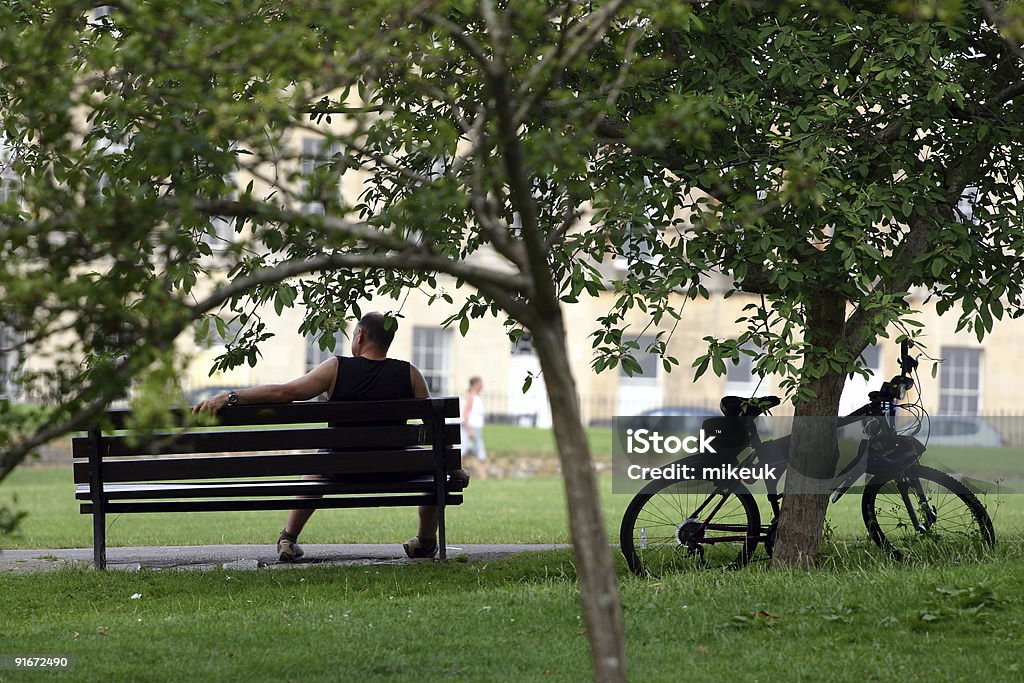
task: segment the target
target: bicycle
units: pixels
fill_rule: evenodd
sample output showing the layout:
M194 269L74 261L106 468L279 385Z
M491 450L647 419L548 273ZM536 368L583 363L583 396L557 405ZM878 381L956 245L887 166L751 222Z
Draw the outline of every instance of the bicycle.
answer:
M869 477L863 489L861 512L870 539L897 560L908 559L941 543L957 549L994 546L994 528L985 507L968 487L950 475L919 463L926 446L914 437L920 428L922 408L912 429L897 430L895 420L898 408L913 408L919 404L899 404L916 384L911 376L919 362L910 356L908 341L901 342L900 373L869 394L869 402L836 422L839 428L863 421L865 438L861 440L857 456L827 486L834 504L865 475ZM657 574L688 566L742 567L749 562L760 542L770 557L773 552L782 497L776 478L764 480L772 518L762 525L757 501L744 483L738 480L654 480L637 493L625 511L620 528L620 548L632 572ZM724 417L708 418L702 427L721 439L717 463L732 462L738 467L775 466L781 475L786 471L790 436L762 441L755 419L782 403L777 396L746 398L726 395L719 404ZM673 465L707 465L707 456L690 456L676 461Z

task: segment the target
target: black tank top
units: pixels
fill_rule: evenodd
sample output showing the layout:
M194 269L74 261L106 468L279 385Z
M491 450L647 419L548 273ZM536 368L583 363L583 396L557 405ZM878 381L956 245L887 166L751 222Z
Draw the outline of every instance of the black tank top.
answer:
M334 389L330 397L331 401L362 401L407 399L414 398L409 362L395 359L372 360L361 357L352 357L336 356L338 360L338 368Z
M363 401L409 399L414 398L409 362L395 359L372 360L361 357L336 356L338 360L338 367L334 389L330 397L330 401ZM330 427L347 426L372 427L405 425L406 420L388 421L349 422L344 424L329 422ZM358 481L363 475L346 474L328 477L335 480ZM345 449L333 449L333 452L345 452ZM407 475L396 473L397 478L403 478ZM366 451L362 447L349 450Z

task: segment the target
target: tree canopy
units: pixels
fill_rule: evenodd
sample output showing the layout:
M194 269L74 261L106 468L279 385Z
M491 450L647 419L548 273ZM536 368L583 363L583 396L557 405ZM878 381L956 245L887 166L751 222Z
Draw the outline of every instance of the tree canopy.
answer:
M685 25L669 23L637 40L637 52L652 56L619 100L619 110L601 125L608 162L626 165L655 185L668 204L664 216L686 214L692 225L681 248L668 244L658 268L645 277L644 287L671 286L671 264L681 261L697 271L718 270L732 277L735 289L763 296L740 322L747 328L736 340L708 339L710 349L695 364L698 375L710 368L721 375L726 361L750 353L761 374L780 373L793 396L797 415L835 416L845 376L860 369L860 352L881 335L916 335L908 293L923 290L940 313L952 310L981 340L999 318L1022 314L1022 144L1024 140L1024 81L1020 80L1022 53L1012 28L1013 5L997 13L989 3L917 7L912 21L884 3L781 4L766 8L741 2L696 6ZM815 489L800 473L827 480L835 468L834 429L796 423L776 560L806 564L816 552L827 499L822 495L791 495ZM691 134L694 118L703 122L702 135Z

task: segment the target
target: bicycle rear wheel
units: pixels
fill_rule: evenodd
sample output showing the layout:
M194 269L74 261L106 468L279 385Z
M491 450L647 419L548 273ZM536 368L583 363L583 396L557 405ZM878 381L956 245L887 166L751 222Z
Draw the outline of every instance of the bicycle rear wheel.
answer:
M693 568L740 567L748 562L756 547L760 531L760 519L756 501L741 483L728 483L719 488L718 483L706 481L654 481L633 498L626 510L620 528L620 547L631 571L638 575L656 575Z
M872 540L896 560L931 557L975 555L982 549L993 546L995 539L993 526L984 506L964 484L944 472L920 465L915 465L895 477L875 477L867 483L862 500L863 519Z

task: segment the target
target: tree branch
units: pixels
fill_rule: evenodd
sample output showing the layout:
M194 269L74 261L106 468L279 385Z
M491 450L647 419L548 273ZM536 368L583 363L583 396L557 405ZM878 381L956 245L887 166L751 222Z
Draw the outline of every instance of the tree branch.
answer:
M570 28L562 27L565 34L556 45L533 66L523 83L523 92L531 92L517 109L514 116L518 125L525 121L539 101L545 97L569 65L603 36L607 30L610 20L632 0L614 0L599 9L590 13L582 20ZM539 87L532 83L549 65L552 71Z
M377 268L408 272L442 272L463 280L491 298L516 319L528 313L524 298L530 294L530 284L521 275L496 271L422 251L389 254L347 253L324 254L307 259L285 261L275 266L260 269L247 276L238 278L193 306L192 319L198 319L207 312L218 308L228 301L257 286L272 283L307 274L342 268Z
M1001 106L1024 93L1024 81L1020 81L1005 88L994 96L988 106L993 107Z
M1003 41L1013 54L1017 56L1020 60L1024 61L1024 51L1019 44L1015 44L1010 38L1003 34L1003 30L1006 26L1006 22L1000 15L992 3L988 0L980 0L980 4L987 18L992 25L996 27Z
M462 28L449 20L430 13L417 10L413 14L426 23L442 30L466 50L479 65L483 68L485 72L489 72L493 67L492 61L487 57L482 46L465 33Z

